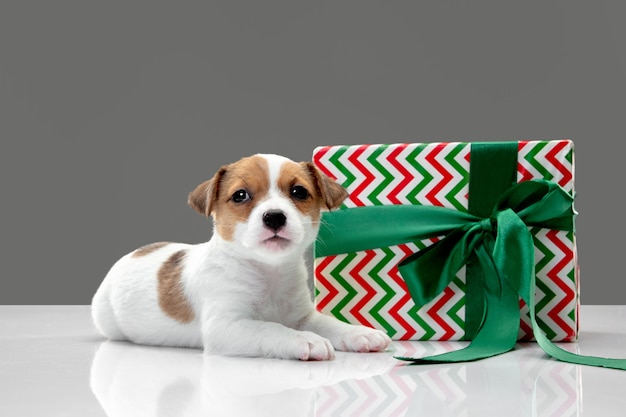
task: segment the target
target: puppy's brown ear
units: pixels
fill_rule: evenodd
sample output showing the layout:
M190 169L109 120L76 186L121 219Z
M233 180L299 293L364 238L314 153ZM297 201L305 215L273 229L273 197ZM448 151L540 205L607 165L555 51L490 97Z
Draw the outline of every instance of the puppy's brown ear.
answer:
M209 180L203 182L196 187L188 196L188 204L195 210L208 218L212 213L214 205L217 200L219 191L219 187L223 176L226 171L226 167L224 166Z
M349 194L343 187L320 171L312 162L304 162L302 163L312 176L314 179L319 192L327 208L331 210L339 207L343 201L347 198Z

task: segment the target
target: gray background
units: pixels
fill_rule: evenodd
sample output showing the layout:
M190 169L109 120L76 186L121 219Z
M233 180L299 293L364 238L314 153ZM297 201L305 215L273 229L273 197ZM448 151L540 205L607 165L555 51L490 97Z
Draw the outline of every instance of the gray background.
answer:
M622 221L623 143L626 130L626 4L620 0L546 2L291 1L201 2L192 6L179 2L0 2L0 101L1 261L0 304L87 304L112 262L141 244L163 240L198 242L209 239L210 223L186 206L186 195L201 181L210 177L219 166L255 152L274 152L305 161L317 145L416 141L477 141L564 138L575 140L579 255L582 271L582 302L586 304L625 304L623 237L626 227Z

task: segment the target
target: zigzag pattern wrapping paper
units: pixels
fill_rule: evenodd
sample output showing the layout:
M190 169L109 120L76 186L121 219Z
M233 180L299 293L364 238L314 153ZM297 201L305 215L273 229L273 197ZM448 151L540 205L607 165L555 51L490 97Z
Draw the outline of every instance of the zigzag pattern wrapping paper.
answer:
M351 323L357 323L384 330L395 340L462 340L465 335L465 271L461 270L454 281L433 301L421 307L415 306L396 266L404 257L431 244L434 240L425 241L315 259L315 298L317 309ZM471 143L452 142L443 143L336 146L318 147L313 154L313 161L319 169L345 187L350 194L340 209L374 205L415 204L440 206L467 212ZM535 244L537 317L539 324L551 340L571 342L577 340L578 324L579 292L575 237L571 232L531 228ZM570 193L574 193L574 145L568 140L518 141L518 182L534 179L554 181ZM533 338L527 307L520 300L521 318L519 340L526 341Z

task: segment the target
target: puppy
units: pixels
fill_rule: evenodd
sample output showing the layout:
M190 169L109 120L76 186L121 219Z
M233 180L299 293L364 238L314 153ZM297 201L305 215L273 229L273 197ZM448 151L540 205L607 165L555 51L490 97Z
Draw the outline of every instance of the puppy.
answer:
M112 266L92 300L92 315L95 325L104 336L114 340L127 340L141 344L184 347L202 347L206 353L233 356L258 356L305 360L328 360L334 358L334 350L362 352L382 351L392 342L384 332L361 326L350 325L316 311L311 300L304 257L305 250L315 241L319 227L321 210L337 208L348 195L343 188L320 172L312 163L297 163L281 156L258 154L223 167L211 179L200 184L189 195L188 204L204 216L214 218L214 234L208 242L195 245L162 242L144 246L125 256Z

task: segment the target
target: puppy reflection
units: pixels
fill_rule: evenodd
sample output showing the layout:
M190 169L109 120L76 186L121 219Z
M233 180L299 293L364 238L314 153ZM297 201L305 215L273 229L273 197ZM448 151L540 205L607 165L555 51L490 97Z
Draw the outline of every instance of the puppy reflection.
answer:
M92 363L90 384L93 393L109 417L136 416L160 416L164 415L179 416L194 415L195 410L201 410L202 403L198 386L202 373L202 355L197 351L189 349L156 349L127 343L105 342L100 345Z
M253 358L239 358L205 355L194 349L154 348L118 342L106 342L102 343L94 358L91 371L91 389L109 417L129 416L201 416L266 415L313 416L315 411L316 392L326 386L331 386L345 380L369 378L389 371L398 362L387 354L358 355L347 353L338 354L336 360L329 362L306 362Z

